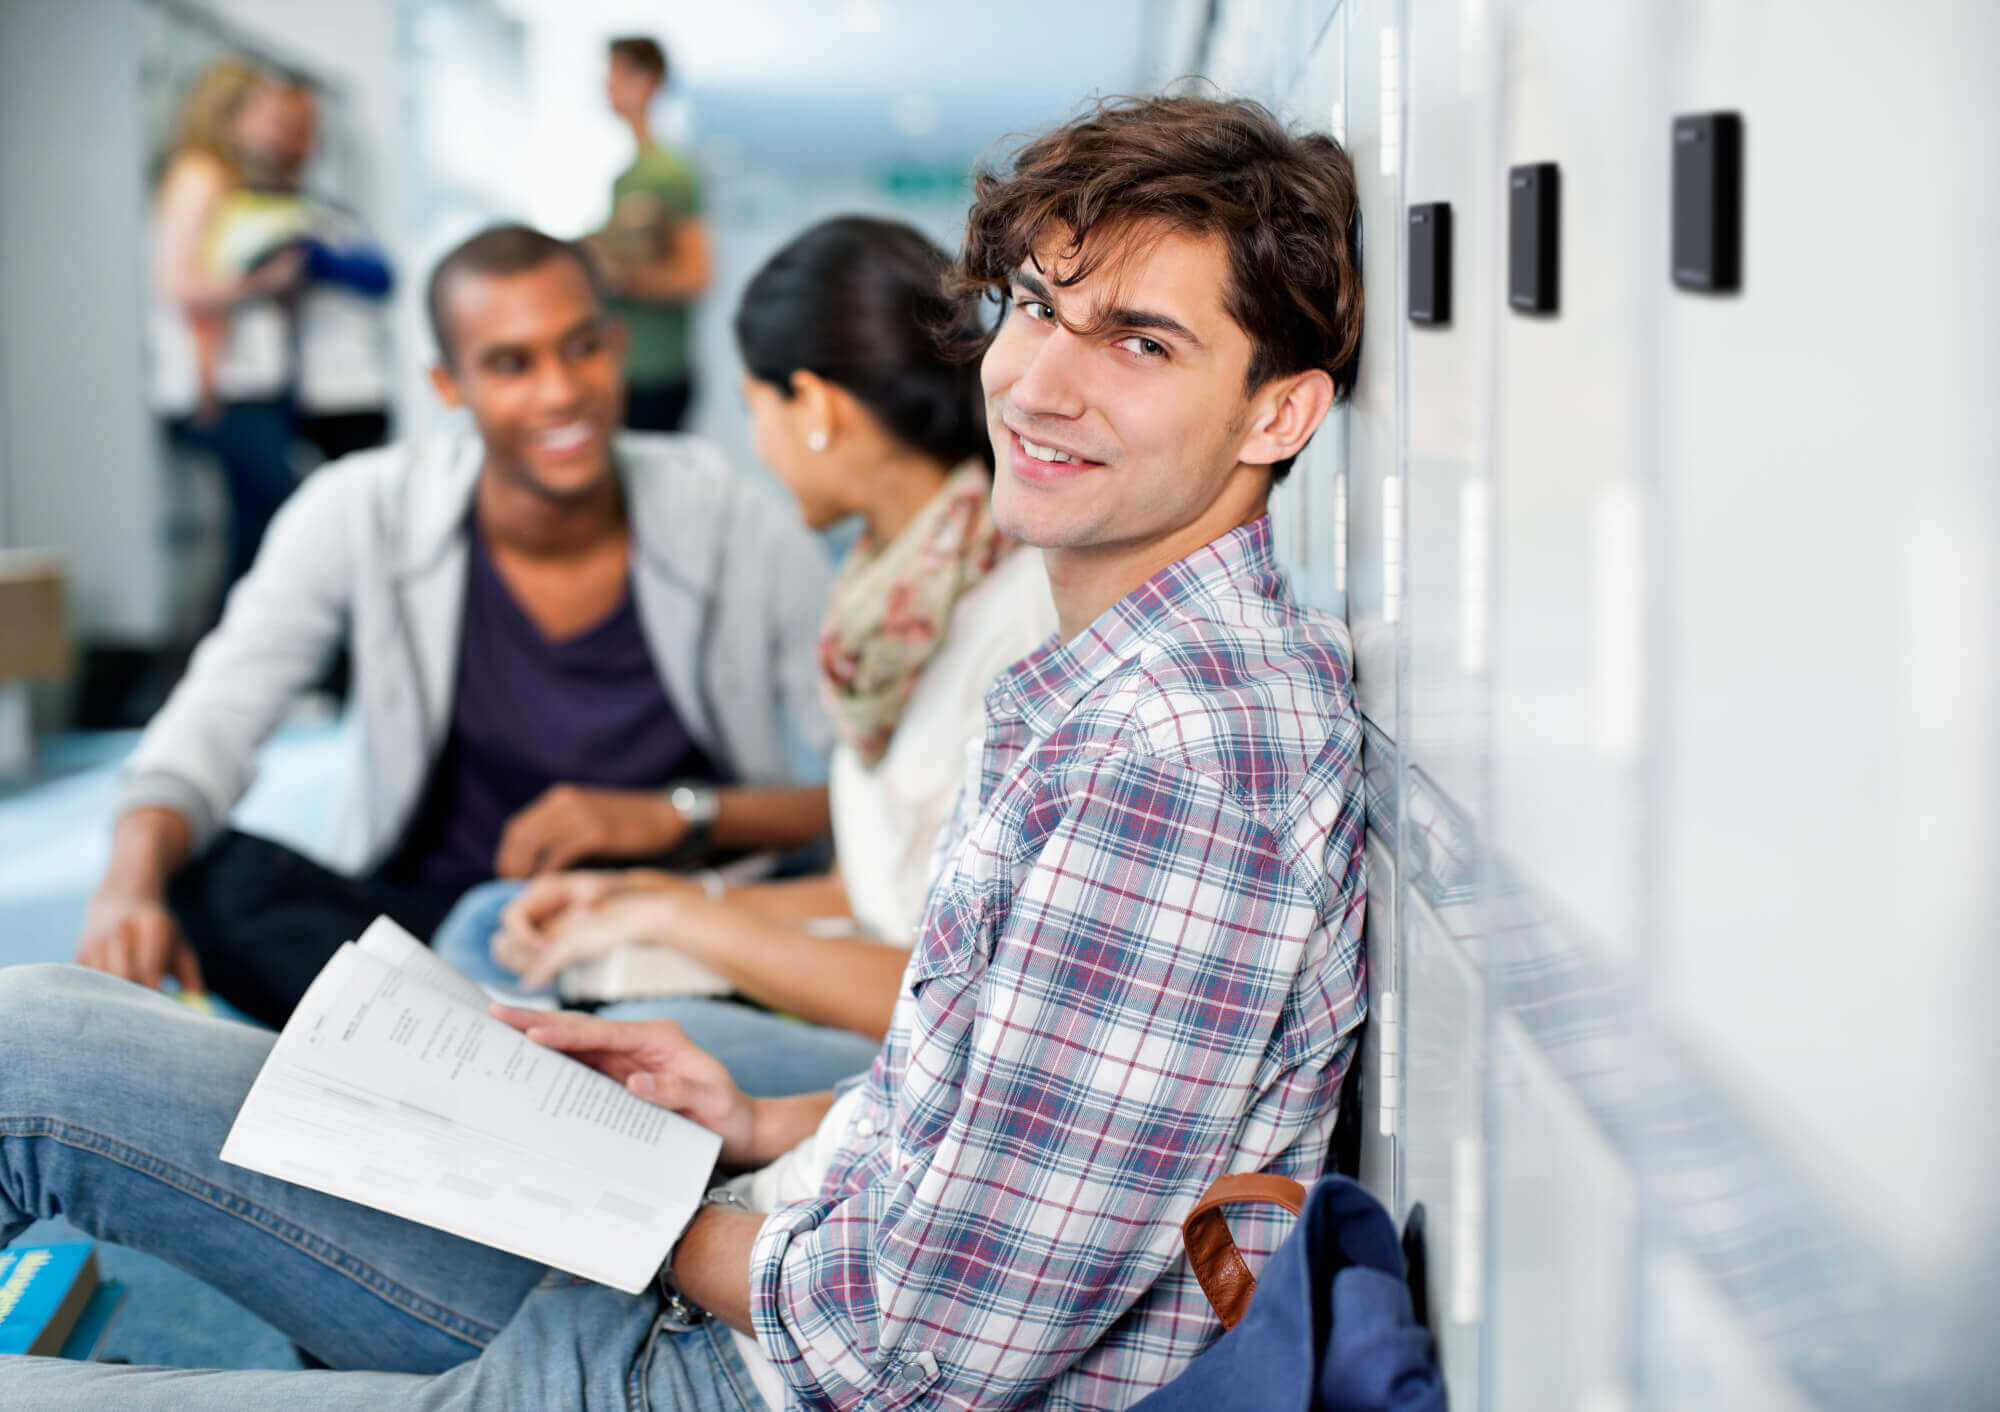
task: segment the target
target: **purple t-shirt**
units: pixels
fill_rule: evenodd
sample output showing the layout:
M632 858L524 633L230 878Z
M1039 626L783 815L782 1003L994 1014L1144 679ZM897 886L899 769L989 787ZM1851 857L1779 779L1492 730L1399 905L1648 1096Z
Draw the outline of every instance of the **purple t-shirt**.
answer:
M615 610L595 625L557 642L546 637L515 599L495 567L476 525L469 525L468 584L451 728L412 824L389 872L400 879L467 886L491 878L500 837L511 818L555 783L631 788L659 788L682 778L726 782L685 729L666 696L645 641L629 582Z

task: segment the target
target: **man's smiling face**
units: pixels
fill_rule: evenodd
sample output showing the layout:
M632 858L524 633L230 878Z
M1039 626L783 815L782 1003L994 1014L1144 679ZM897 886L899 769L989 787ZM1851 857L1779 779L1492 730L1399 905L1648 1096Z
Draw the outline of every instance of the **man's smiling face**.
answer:
M1258 508L1270 476L1266 468L1238 463L1252 402L1245 383L1252 354L1250 338L1223 308L1230 270L1221 238L1192 236L1152 226L1118 236L1113 255L1077 284L1064 287L1066 230L1044 236L1030 261L1012 275L1004 319L982 363L982 381L997 464L992 508L1000 528L1020 541L1046 549L1117 554L1175 538L1227 499Z
M447 404L470 408L485 446L489 465L505 478L553 502L593 495L616 474L609 453L623 403L624 327L608 318L577 258L551 258L529 269L508 275L462 272L449 280L445 299L451 345L448 362L433 371L434 382Z

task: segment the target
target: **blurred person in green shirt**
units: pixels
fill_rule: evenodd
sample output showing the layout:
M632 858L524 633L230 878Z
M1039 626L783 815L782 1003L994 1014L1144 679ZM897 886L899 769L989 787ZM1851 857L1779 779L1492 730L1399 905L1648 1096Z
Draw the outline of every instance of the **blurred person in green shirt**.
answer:
M691 353L693 304L711 283L711 261L697 175L685 158L656 141L650 129L649 109L668 81L665 50L651 38L629 37L611 41L606 93L610 107L632 130L637 146L633 161L614 181L610 217L585 243L598 262L611 297L610 309L629 329L628 388L624 422L633 430L680 431L693 395Z

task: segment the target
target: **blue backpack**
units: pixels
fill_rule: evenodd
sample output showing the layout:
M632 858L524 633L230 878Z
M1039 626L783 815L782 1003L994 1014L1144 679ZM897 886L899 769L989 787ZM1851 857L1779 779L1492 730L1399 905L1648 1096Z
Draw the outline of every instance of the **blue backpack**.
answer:
M1446 1392L1424 1306L1421 1206L1412 1211L1409 1263L1385 1208L1359 1184L1338 1174L1321 1178L1309 1193L1288 1178L1259 1174L1224 1176L1211 1187L1182 1225L1189 1259L1226 1331L1177 1378L1136 1405L1147 1412L1447 1412ZM1301 1215L1298 1224L1267 1261L1260 1280L1251 1275L1231 1239L1221 1208L1239 1201L1276 1202Z

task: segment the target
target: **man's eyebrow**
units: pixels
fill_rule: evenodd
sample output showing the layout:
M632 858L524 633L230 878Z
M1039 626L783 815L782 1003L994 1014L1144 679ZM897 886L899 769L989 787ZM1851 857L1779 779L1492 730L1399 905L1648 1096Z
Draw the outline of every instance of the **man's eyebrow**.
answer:
M491 344L477 350L476 362L484 364L507 355L533 357L533 345L525 342L510 341ZM600 311L583 318L556 336L554 342L563 343L581 334L600 330L606 322L606 316Z
M528 345L514 342L497 342L480 347L474 360L479 365L489 365L507 356L531 356L531 350Z
M1099 322L1108 327L1149 330L1163 333L1197 347L1202 346L1202 340L1181 322L1166 314L1128 308L1116 308L1106 312Z
M1011 281L1042 302L1053 304L1053 297L1042 281L1024 268L1014 270L1010 277Z
M1107 311L1091 322L1093 326L1104 329L1115 328L1160 332L1196 347L1204 346L1203 341L1183 323L1166 314L1120 306ZM1010 280L1036 299L1053 306L1053 297L1044 283L1025 269L1016 269Z

